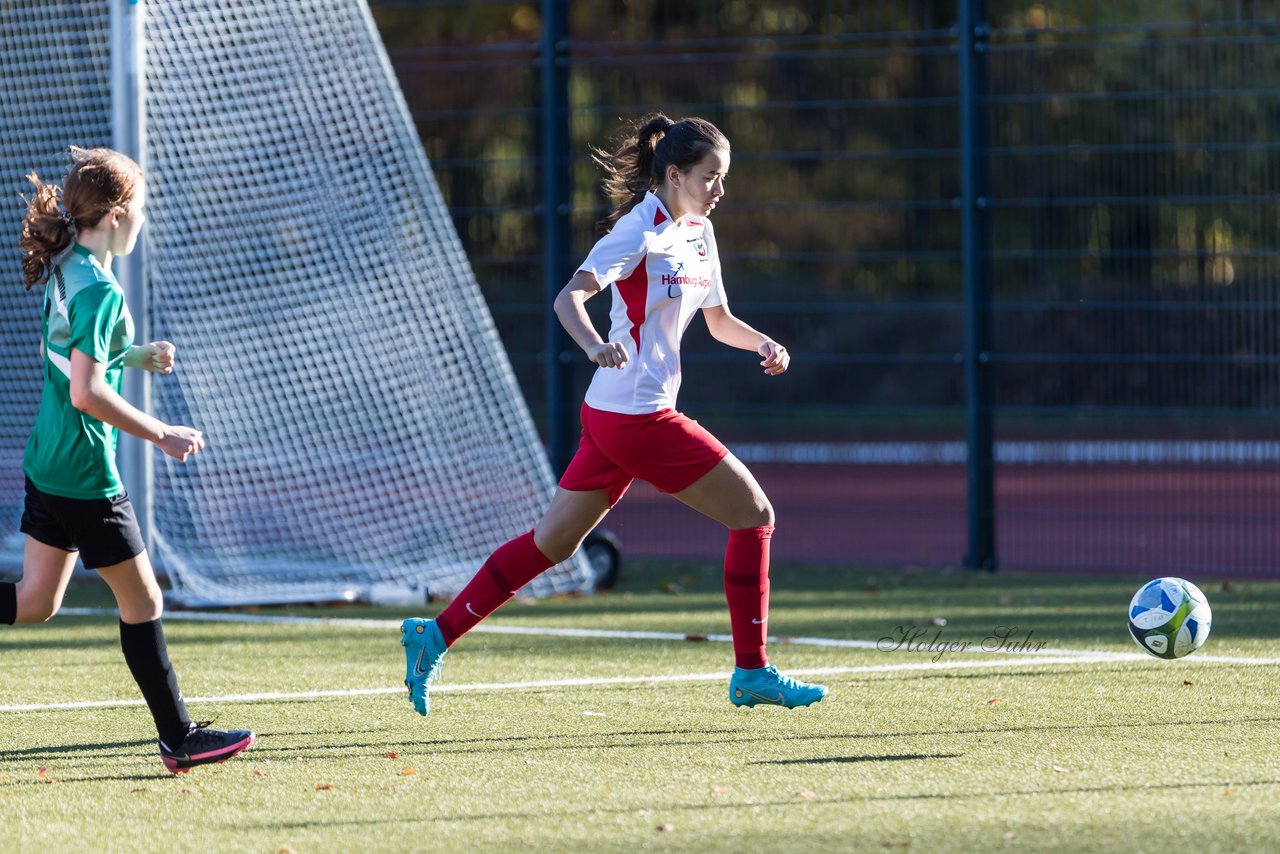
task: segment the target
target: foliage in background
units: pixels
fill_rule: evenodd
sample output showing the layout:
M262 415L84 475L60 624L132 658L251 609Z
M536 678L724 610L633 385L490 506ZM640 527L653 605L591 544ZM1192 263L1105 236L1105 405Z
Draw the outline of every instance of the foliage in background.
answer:
M1239 418L1280 406L1280 359L1274 334L1280 310L1267 293L1278 269L1276 128L1280 123L1280 57L1275 10L1207 3L1074 3L988 3L988 172L994 348L1002 357L996 392L1001 409L1060 418L1064 408L1123 409L1137 415L1214 411L1220 432L1233 432ZM674 116L701 114L723 126L735 148L729 195L715 218L736 311L788 343L798 356L792 377L768 386L694 327L685 396L705 412L757 412L780 403L823 414L891 411L906 419L959 411L963 393L958 358L962 345L957 5L928 3L708 0L693 3L585 2L569 6L574 261L586 253L603 203L587 147L608 142L620 122L659 108ZM375 2L373 6L435 169L534 409L542 402L539 3ZM850 420L844 432L853 438L863 422Z

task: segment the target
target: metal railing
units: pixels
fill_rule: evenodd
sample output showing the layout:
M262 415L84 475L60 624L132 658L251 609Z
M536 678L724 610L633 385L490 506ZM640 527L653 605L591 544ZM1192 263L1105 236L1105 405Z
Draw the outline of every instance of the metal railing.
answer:
M1280 410L1280 238L1274 226L1280 179L1280 8L1270 3L840 3L479 3L374 1L373 6L429 155L522 383L559 464L571 446L576 406L591 371L548 321L549 298L589 248L604 204L588 147L608 144L620 121L660 109L672 116L701 114L722 126L735 148L728 195L715 220L735 312L789 344L796 361L785 383L767 382L736 354L716 348L696 325L689 331L682 406L732 443L895 447L904 441L966 446L962 461L930 462L936 482L900 499L892 485L921 475L912 463L876 464L760 462L762 481L798 464L813 493L848 477L879 485L887 503L875 513L881 546L861 550L856 539L806 558L871 562L1269 574L1280 573L1280 462L1211 454L1199 459L1004 457L999 449L1030 443L1233 443L1273 439ZM789 506L793 522L859 527L863 504L819 508L798 499ZM658 539L641 526L632 545L664 554Z

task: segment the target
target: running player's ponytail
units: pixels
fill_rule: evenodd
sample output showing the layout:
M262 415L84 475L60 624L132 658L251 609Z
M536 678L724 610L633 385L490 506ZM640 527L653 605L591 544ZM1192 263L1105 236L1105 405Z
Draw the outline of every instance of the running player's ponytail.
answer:
M50 260L60 255L71 243L73 238L69 214L64 220L59 209L58 200L60 189L56 184L44 184L33 171L25 177L36 187L35 194L28 200L28 211L23 221L19 245L22 251L23 278L28 290L35 284L42 283L47 279L51 268Z
M35 187L35 193L29 200L18 243L22 254L23 276L27 289L44 282L72 245L78 229L94 227L110 210L127 208L142 177L141 168L127 156L107 148L83 149L72 145L70 152L73 163L62 188L55 184L44 183L34 171L25 176Z
M607 196L622 201L607 215L598 222L599 230L607 233L618 220L642 201L646 193L664 182L667 168L673 165L685 172L712 150L729 150L728 140L713 124L701 118L687 118L674 122L660 112L641 119L616 150L609 152L596 148L592 149L593 160L607 172L602 186Z

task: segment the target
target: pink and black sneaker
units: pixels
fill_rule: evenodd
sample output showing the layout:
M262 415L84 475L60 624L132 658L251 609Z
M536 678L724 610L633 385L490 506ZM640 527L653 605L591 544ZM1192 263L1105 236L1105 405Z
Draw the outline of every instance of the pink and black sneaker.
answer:
M171 748L161 740L159 746L162 760L169 771L175 774L182 774L199 765L224 762L247 749L255 741L256 735L250 730L237 730L225 731L211 728L208 722L193 723L186 736L177 748Z

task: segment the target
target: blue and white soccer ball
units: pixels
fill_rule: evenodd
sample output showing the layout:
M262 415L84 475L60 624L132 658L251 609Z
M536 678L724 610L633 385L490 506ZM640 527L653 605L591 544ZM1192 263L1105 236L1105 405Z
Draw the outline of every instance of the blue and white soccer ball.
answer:
M1190 654L1200 648L1209 636L1212 619L1212 612L1205 596L1197 586L1183 578L1166 577L1153 580L1142 586L1133 597L1129 607L1128 628L1131 635L1140 648L1153 656L1164 659L1178 659Z

